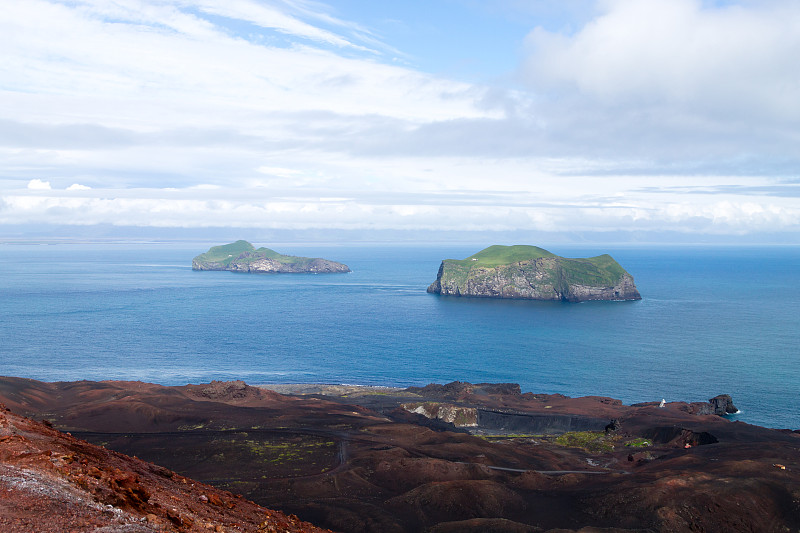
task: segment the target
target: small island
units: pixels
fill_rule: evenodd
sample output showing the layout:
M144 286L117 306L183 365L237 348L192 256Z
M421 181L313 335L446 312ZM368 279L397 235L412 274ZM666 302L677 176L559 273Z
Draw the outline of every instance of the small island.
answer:
M641 296L634 283L633 277L618 264L611 256L606 254L590 258L565 258L538 247L524 245L508 246L494 245L462 260L447 259L442 261L436 280L428 287L427 292L444 295L491 298L525 299L576 302L594 300L640 300Z
M192 270L226 271L252 273L346 273L351 271L347 265L325 259L283 255L270 249L262 247L257 249L250 243L242 239L233 243L211 247L208 252L196 256L192 261Z

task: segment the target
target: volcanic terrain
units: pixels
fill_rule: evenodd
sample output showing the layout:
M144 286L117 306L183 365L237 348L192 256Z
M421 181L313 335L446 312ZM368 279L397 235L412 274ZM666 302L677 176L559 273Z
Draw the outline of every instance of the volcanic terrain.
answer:
M137 533L166 532L320 532L324 531L283 513L263 508L237 495L190 479L168 469L97 446L51 428L48 422L42 423L14 414L0 403L0 531L14 533L114 532Z
M455 383L402 390L327 386L273 387L288 395L234 381L173 387L136 382L78 382L48 383L16 378L0 378L0 400L15 413L40 420L72 435L63 435L38 423L5 413L8 428L0 439L0 489L4 496L21 491L26 475L51 476L42 486L65 487L84 495L86 503L120 522L108 531L150 531L153 523L172 528L229 527L235 520L244 531L258 531L269 512L249 501L340 532L370 532L697 531L800 531L800 435L793 431L767 429L725 419L722 414L733 405L724 395L707 402L625 405L612 398L522 394L517 385ZM44 490L38 512L53 512L69 498L63 494L46 500ZM34 520L16 508L18 520ZM36 461L34 474L21 473ZM9 531L40 531L29 526ZM132 460L110 450L141 458ZM41 434L48 443L35 444ZM77 437L103 447L92 447Z

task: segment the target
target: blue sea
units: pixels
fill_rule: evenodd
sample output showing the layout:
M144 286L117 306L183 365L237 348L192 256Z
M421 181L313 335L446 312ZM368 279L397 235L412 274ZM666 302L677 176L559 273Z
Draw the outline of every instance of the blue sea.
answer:
M704 401L720 393L731 393L741 421L771 427L800 429L800 247L636 247L548 246L549 251L572 258L611 253L633 276L644 300L632 302L556 303L443 297L425 293L443 258L465 258L484 246L340 245L273 245L282 253L323 257L349 264L353 273L326 275L259 275L191 271L191 258L216 243L193 244L114 244L0 245L0 374L50 381L93 380L140 380L171 385L237 379L252 383L336 383L403 386L454 381L519 383L526 392L613 396L627 403L647 401Z

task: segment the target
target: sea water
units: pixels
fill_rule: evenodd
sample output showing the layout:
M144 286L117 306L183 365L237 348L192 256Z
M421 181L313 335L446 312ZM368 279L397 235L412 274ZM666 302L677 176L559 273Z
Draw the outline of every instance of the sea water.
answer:
M352 274L301 274L265 275L191 271L191 259L214 243L195 244L0 245L0 374L52 381L83 380L140 380L172 385L238 379L251 383L338 383L405 386L454 381L519 383L525 392L612 396L626 403L649 401L704 401L720 393L731 393L742 421L772 427L800 429L800 247L548 247L552 252L571 258L609 253L634 276L642 301L567 303L443 297L425 293L443 258L466 258L483 246L273 245L282 253L329 258L350 265Z

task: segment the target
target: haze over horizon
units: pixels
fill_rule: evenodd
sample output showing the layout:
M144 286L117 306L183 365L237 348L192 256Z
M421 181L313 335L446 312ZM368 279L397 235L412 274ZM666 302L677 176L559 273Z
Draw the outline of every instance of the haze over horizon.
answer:
M456 240L493 237L531 242L612 240L617 242L800 243L800 150L800 3L774 0L484 0L412 0L400 3L298 0L0 0L0 238L92 236L208 236L413 240L438 232Z

